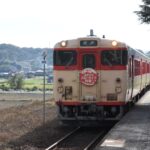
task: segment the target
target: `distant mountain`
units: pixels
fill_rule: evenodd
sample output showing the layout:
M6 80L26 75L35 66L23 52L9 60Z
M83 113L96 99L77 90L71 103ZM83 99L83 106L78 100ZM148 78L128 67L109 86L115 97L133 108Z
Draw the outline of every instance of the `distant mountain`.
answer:
M43 59L42 55L44 51L48 51L47 52L46 64L49 66L53 65L53 56L52 58L53 53L52 49L48 48L27 48L25 47L21 48L14 45L8 44L0 44L0 72L8 72L25 71L32 71L40 69L43 67L42 61Z

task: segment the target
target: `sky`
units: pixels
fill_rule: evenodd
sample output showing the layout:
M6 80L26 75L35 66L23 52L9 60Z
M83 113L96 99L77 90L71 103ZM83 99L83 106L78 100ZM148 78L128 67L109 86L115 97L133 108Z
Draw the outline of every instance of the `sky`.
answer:
M141 0L0 0L0 44L3 43L12 44L21 47L25 47L44 48L46 47L53 48L56 43L63 40L72 39L89 35L90 28L94 30L94 34L101 38L103 34L108 39L112 39L124 42L134 48L140 49L146 52L150 50L150 46L149 42L150 36L150 25L143 24L138 20L138 16L133 11L140 10L139 5L142 4Z

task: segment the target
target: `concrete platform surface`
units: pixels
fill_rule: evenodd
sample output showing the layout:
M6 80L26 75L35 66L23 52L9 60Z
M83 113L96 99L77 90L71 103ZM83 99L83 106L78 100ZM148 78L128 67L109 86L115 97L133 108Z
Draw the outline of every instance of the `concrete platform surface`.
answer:
M95 150L150 150L150 91L148 91L126 115L112 128L104 138L102 142L98 144Z

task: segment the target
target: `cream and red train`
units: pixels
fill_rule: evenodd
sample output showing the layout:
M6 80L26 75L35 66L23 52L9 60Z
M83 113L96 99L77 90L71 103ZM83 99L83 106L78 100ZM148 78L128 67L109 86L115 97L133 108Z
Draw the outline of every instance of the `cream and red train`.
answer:
M124 43L116 41L98 38L98 37L92 35L87 37L70 40L62 41L56 44L54 48L54 95L56 103L58 107L58 112L59 116L62 121L78 121L89 122L93 121L110 120L117 120L121 118L124 113L126 108L129 104L134 102L145 89L149 86L150 82L150 59L142 53L137 50L133 49Z

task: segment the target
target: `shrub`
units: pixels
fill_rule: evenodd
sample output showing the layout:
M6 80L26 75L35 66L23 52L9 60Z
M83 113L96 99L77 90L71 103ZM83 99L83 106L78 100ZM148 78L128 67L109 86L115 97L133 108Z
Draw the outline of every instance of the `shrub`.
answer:
M15 76L10 77L8 83L10 84L10 88L15 89L22 89L24 81L23 80L23 75L17 74L13 75Z
M1 86L0 84L0 89L2 89L4 91L8 91L9 89L9 87L8 87L3 84Z
M37 86L35 86L30 90L35 91L38 89Z

